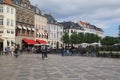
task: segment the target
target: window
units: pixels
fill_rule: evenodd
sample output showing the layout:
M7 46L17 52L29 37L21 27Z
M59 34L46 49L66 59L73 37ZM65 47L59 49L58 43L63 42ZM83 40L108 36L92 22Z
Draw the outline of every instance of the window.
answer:
M60 35L62 35L62 32L60 32Z
M20 0L16 0L16 4L20 4Z
M14 31L11 31L11 34L14 34Z
M13 20L11 20L11 26L13 26Z
M22 34L25 34L25 30L22 30Z
M11 42L11 46L14 46L14 42L12 40Z
M73 33L73 30L71 30L71 33Z
M11 7L11 14L13 14L13 9Z
M8 6L7 9L7 13L9 13L10 8Z
M8 42L7 40L7 46L11 45L10 44L9 40Z
M7 33L10 33L10 30L7 30Z
M7 20L7 26L11 25L10 24L10 20L8 18Z
M24 7L27 7L27 3L26 4L25 2Z
M56 26L54 26L54 30L56 30Z
M3 6L0 6L0 13L3 13Z
M30 33L30 31L28 29L27 32L28 36Z
M1 31L0 29L0 33L3 33L2 29Z
M0 25L3 25L3 18L0 18Z
M17 30L20 35L21 31L22 30L17 29L19 30Z

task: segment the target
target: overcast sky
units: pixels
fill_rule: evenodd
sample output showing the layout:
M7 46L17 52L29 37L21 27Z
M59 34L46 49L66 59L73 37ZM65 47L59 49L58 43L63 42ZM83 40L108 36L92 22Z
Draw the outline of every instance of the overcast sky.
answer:
M98 27L102 28L105 32L105 36L119 36L117 35L118 33L118 27L120 23L120 0L30 0L31 2L31 4L38 5L38 6L43 12L52 14L56 20L61 21L78 21L82 20L83 21L88 22L97 26Z

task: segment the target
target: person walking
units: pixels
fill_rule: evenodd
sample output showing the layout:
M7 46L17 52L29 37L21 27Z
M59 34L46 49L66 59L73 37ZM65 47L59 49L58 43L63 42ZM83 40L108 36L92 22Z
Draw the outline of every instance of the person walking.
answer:
M41 46L42 58L43 59L47 59L47 52L45 44L44 46Z
M14 51L14 55L17 59L18 55L19 57L18 53L19 49L17 45Z
M64 54L65 50L63 46L61 49L62 56L64 56Z
M12 48L11 51L11 56L15 55L14 54L14 48Z
M47 55L49 50L47 46L45 46L45 59L48 59L48 56Z
M7 46L5 49L5 55L7 56L9 52L9 50Z

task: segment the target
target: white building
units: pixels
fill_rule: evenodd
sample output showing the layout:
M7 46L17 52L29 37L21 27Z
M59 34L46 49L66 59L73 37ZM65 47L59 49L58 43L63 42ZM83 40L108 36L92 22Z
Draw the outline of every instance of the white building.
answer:
M0 4L0 49L3 49L4 51L5 47L9 47L10 48L14 46L15 40L15 33L16 19L16 9L12 6L8 4Z
M77 23L84 28L84 33L90 33L98 35L98 36L103 38L104 36L104 31L100 28L99 28L94 25L92 25L89 23L81 21L77 22Z
M53 48L60 48L62 45L62 41L61 40L63 33L63 27L61 25L55 24L48 24L47 28L48 26L48 43L52 45Z
M48 20L46 28L48 35L48 42L52 47L53 48L61 48L62 44L63 44L61 39L63 34L63 26L58 23L57 24L57 20L56 22L55 20L51 15L47 14L46 13L47 20Z
M79 33L84 33L84 29L80 26L77 24L73 22L69 21L70 22L64 22L60 23L64 26L64 32L67 32L70 37L74 32Z

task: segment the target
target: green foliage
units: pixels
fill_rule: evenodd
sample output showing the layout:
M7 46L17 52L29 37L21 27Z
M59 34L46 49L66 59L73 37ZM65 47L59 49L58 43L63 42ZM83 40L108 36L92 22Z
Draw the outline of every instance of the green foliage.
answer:
M70 38L68 34L69 33L64 33L63 37L62 35L62 40L64 44L70 44Z
M99 35L87 33L86 34L82 33L78 33L78 34L75 32L74 31L70 37L68 34L69 33L64 33L63 37L62 35L62 40L64 44L73 44L71 45L75 44L86 43L90 43L99 42L101 38L99 37L97 36Z
M78 36L76 32L75 32L70 36L71 44L78 44L78 40L79 42L78 37Z
M84 43L85 39L84 37L84 33L78 33L78 43Z
M98 41L102 38L98 37L98 35L87 33L86 33L84 37L85 41L85 43L89 43L100 42Z
M103 46L104 45L110 46L118 42L118 40L116 38L108 36L107 36L101 40Z

